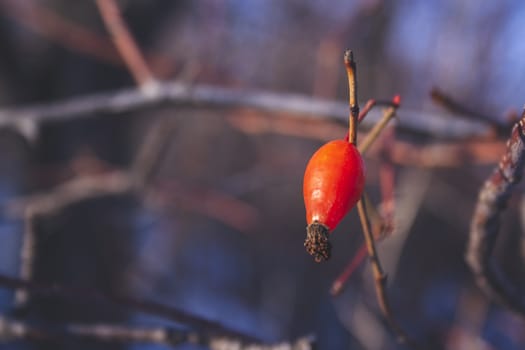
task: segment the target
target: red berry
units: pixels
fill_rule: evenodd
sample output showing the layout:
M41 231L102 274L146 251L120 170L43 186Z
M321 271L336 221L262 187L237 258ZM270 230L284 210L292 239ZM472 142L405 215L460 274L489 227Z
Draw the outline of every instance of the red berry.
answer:
M339 223L360 198L364 187L365 178L364 173L364 164L360 154L355 145L343 140L335 140L323 145L311 158L305 170L303 189L303 193L306 210L306 217L308 225L305 246L310 254L319 262L330 258L330 245L328 241L328 235Z

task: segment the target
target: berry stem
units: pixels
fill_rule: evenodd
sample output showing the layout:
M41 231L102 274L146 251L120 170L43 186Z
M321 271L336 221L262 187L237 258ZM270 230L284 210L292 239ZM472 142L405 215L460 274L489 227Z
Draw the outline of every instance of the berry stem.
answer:
M359 107L357 99L357 87L356 68L356 64L351 50L346 50L344 54L344 62L346 69L348 79L349 91L349 105L350 109L349 122L349 136L348 141L356 146L357 138L357 127L358 123Z
M358 212L363 230L364 237L368 253L375 282L375 287L379 305L383 314L393 331L397 334L399 342L416 347L412 341L394 318L386 290L387 277L382 268L375 244L370 222L363 195L357 205Z

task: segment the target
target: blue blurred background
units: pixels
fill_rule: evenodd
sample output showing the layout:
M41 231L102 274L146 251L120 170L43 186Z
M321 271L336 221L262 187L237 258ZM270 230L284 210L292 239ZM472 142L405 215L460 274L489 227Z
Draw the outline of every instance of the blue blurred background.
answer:
M326 140L344 136L346 127L337 124L288 121L295 132L285 132L282 123L272 128L274 121L288 118L242 109L232 110L163 106L112 115L95 115L79 120L40 123L36 137L30 141L10 129L0 130L0 197L4 203L18 196L47 191L70 178L129 166L152 125L166 118L174 119L176 127L162 163L155 173L153 185L163 196L158 204L136 195L111 196L80 202L37 220L35 280L123 293L166 303L270 342L288 341L311 333L317 337L320 349L398 349L395 339L379 314L369 270L362 266L339 297L329 296L330 285L362 243L357 216L352 211L333 235L334 257L325 264L315 264L303 249L305 220L302 199L302 175L309 156ZM433 104L428 93L436 85L469 107L502 122L508 110L520 110L525 102L523 87L525 75L525 2L517 1L337 0L329 2L262 0L125 0L118 3L154 74L160 79L212 84L235 89L298 93L323 99L346 101L347 92L342 53L346 47L353 49L357 59L360 99L390 99L395 93L402 96L403 108L421 113L448 113ZM465 159L464 165L428 168L418 164L396 165L396 229L392 238L381 244L395 314L406 329L430 349L520 349L525 347L524 320L487 300L474 283L463 257L470 219L479 187L493 166ZM134 81L114 49L93 1L39 0L1 0L0 5L0 101L2 108L24 106L134 86ZM84 304L53 298L35 297L17 317L42 324L75 322L174 326L171 322L104 305ZM520 201L512 200L503 225L503 238L496 254L506 270L518 279L522 275ZM22 221L6 216L0 221L0 272L12 276L18 274ZM59 349L118 348L108 344L72 340L63 344L18 341L0 344L5 349ZM380 201L378 157L367 158L367 187L376 203ZM440 141L407 132L399 136L407 142L425 146ZM0 290L1 314L12 315L12 292ZM120 348L151 349L160 347L134 344Z

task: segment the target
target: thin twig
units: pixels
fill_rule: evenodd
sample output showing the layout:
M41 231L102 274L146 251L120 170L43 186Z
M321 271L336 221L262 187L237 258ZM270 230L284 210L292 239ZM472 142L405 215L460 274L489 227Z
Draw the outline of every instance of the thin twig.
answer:
M363 197L357 204L360 219L363 230L365 242L370 260L372 271L374 278L376 291L379 305L386 319L393 331L397 334L399 342L407 344L413 344L407 334L397 322L393 315L390 305L386 289L387 277L383 271L375 245L375 241L371 229L371 227Z
M80 26L68 19L62 17L36 2L22 2L15 0L0 0L0 7L2 11L0 12L3 17L9 18L28 29L51 41L56 42L69 49L113 65L123 66L123 62L110 40L100 36L87 29Z
M377 104L376 100L372 99L369 99L366 103L364 107L360 110L358 118L358 123L361 123L365 118L371 110Z
M525 164L525 135L524 131L525 121L525 110L520 120L514 126L507 142L507 148L497 167L485 182L480 191L477 204L472 218L468 246L466 254L466 259L472 270L479 286L488 296L514 311L525 315L525 299L522 291L517 290L516 285L507 279L500 270L495 267L491 261L500 228L500 216L507 204L512 191L521 178Z
M358 148L361 153L365 153L378 137L379 135L389 122L395 115L400 103L399 102L399 96L395 96L393 100L397 102L385 110L381 119L369 132L364 140L359 144Z
M32 195L15 199L9 202L6 209L7 213L13 216L18 216L30 207L34 215L43 215L57 212L67 206L77 202L101 197L111 195L125 194L135 189L135 183L129 173L125 171L112 171L112 172L99 175L84 176L70 180L47 193L37 194Z
M508 132L509 125L499 122L493 118L487 115L480 113L469 108L463 105L457 101L440 89L434 86L431 91L431 97L434 101L448 110L454 113L460 114L467 118L475 120L479 120L489 124L490 125L495 128L498 133Z
M369 222L371 221L370 228L374 240L379 240L385 237L388 233L392 231L392 225L383 219L374 206L365 191L362 198ZM358 148L363 155L368 151L369 147L377 138L384 129L393 116L400 103L400 96L395 96L393 100L392 106L385 110L382 118L367 135L362 144L358 145ZM343 271L332 284L331 293L334 296L340 293L350 277L364 259L366 251L366 241L347 265Z
M348 281L353 274L365 259L367 255L367 247L364 243L359 249L353 256L349 263L345 267L344 269L334 281L331 287L330 292L332 296L336 296L340 294Z
M138 85L143 89L145 89L155 84L155 79L136 43L121 15L119 8L114 0L95 0L106 27L110 33L117 48L128 67Z
M199 330L240 339L244 341L253 342L259 341L253 337L227 327L217 322L198 317L185 311L163 304L155 302L123 295L104 293L95 290L60 286L56 284L46 284L33 282L11 277L0 275L0 288L15 289L24 289L28 290L33 294L37 294L43 296L50 296L68 299L78 302L107 302L122 306L126 308L147 314L172 320Z
M371 231L375 241L378 242L389 236L393 230L392 218L389 216L385 217L379 213L375 206L372 203L366 192L363 192L363 199L366 207L367 213L371 228ZM332 284L331 291L332 296L336 296L342 292L346 284L352 275L364 260L365 259L367 250L365 242L354 255L343 270L334 281Z
M344 53L344 62L346 69L348 81L349 91L349 106L350 110L349 119L349 124L348 141L354 145L356 145L357 141L357 131L359 111L359 107L357 97L357 77L356 64L351 50L346 50Z
M359 125L362 121L363 121L368 114L376 104L376 100L373 99L369 99L366 103L363 109L360 110L357 120ZM347 132L344 139L348 141L349 141L349 131L347 131Z

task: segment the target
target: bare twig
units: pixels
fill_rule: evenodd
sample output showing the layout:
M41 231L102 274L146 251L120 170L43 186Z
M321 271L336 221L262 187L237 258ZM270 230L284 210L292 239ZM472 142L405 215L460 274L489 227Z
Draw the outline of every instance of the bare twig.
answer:
M457 113L471 119L483 121L483 122L487 123L496 129L500 133L505 132L509 129L509 125L501 123L489 116L470 109L471 108L466 107L457 101L440 89L434 86L431 91L431 96L434 102L439 104L453 113Z
M358 120L358 123L361 123L372 109L377 103L376 104L376 100L372 99L369 99L366 103L363 109L360 110L357 120ZM350 133L349 130L345 136L345 140L349 141L349 135Z
M416 166L422 168L445 168L463 166L471 164L495 164L504 150L505 142L498 139L469 139L457 141L434 142L423 144L416 144L398 139L390 146L391 160L394 164L406 166ZM260 112L243 110L238 113L234 113L228 116L228 120L235 127L246 133L253 134L278 134L324 141L332 140L340 137L343 127L332 123L307 122L294 118L287 117L279 114L274 117ZM381 150L371 148L366 155L371 158L381 157ZM396 131L397 131L401 120L397 120ZM359 136L364 139L367 135Z
M477 204L472 218L466 259L474 273L477 283L488 296L518 313L525 314L525 299L522 291L518 291L515 285L504 276L499 269L492 265L491 259L500 227L500 217L516 184L520 181L525 163L525 136L524 132L525 120L525 111L519 121L514 126L507 142L507 148L500 162L491 175L485 182L480 191Z
M249 350L279 350L283 349L298 350L306 350L313 349L315 345L315 339L307 336L299 338L292 342L285 342L277 344L263 344L243 341L229 337L210 335L204 332L188 331L170 327L144 327L103 324L74 324L54 325L50 327L35 326L25 322L14 320L0 316L0 341L5 342L20 340L56 341L68 339L86 340L107 343L144 343L162 345L172 347L188 344L208 347L212 350L228 349Z
M209 345L211 350L312 350L317 348L316 343L314 338L306 336L307 337L302 337L290 343L283 342L272 345L243 343L239 341L226 338L216 338L210 341Z
M374 126L367 135L363 142L359 144L359 151L364 154L377 138L381 132L395 115L400 103L399 102L399 96L395 96L393 100L395 103L391 106L384 112L382 117L380 121L376 124Z
M11 201L7 207L7 212L13 216L17 216L25 210L30 207L34 215L50 214L56 212L69 205L77 202L109 195L124 194L134 189L135 182L128 172L122 171L114 171L106 174L79 177L71 180L46 193L32 195L26 198L22 197Z
M120 67L125 66L125 63L120 56L111 40L55 12L36 2L21 2L17 0L0 0L0 15L11 19L18 24L43 38L59 45L71 51L80 53L105 63ZM175 65L170 57L157 53L151 53L146 55L147 61L157 76L164 77L168 77L172 75L175 69Z
M348 141L356 146L357 138L357 130L359 111L359 107L357 97L357 79L356 64L351 50L346 50L344 53L344 62L347 74L349 89L349 106L350 110L349 119L349 124Z
M55 284L44 284L27 281L21 279L0 275L0 288L17 289L24 289L28 290L33 294L37 294L43 296L53 296L80 302L108 302L125 307L132 310L172 320L202 331L206 331L214 334L237 338L249 342L259 341L253 337L229 328L217 322L204 319L170 306L146 300L131 297L123 295L104 293L94 290L59 286Z
M383 199L382 204L389 203L391 207L385 214L385 209L383 215L380 214L372 203L366 192L364 192L363 197L374 240L379 241L385 238L392 232L393 228L392 218L393 214L393 206L394 200L393 195L393 178L388 180L392 181L388 183L389 187L385 193L382 185ZM336 279L333 283L331 289L331 294L334 296L338 295L343 289L348 280L359 266L366 256L366 241L354 255L343 271ZM391 110L386 110L384 119L390 118ZM374 138L379 134L380 130L376 130ZM394 140L390 138L389 147ZM381 123L383 128L388 120L384 123ZM364 152L366 152L368 148L365 148ZM380 173L380 179L383 179L381 175Z
M105 324L89 325L77 324L55 325L51 327L36 326L24 321L14 320L6 317L0 316L0 342L6 342L19 340L58 341L73 338L103 342L115 342L124 343L128 342L149 343L176 346L185 343L190 343L206 345L208 337L201 333L184 331L173 328L161 327L155 328L151 327L147 328L141 327L117 326Z
M377 104L376 100L372 99L369 99L359 113L358 120L359 123L361 123L365 118L373 107Z
M0 110L0 126L12 127L22 120L32 120L36 122L68 120L91 117L102 114L119 114L145 108L157 107L166 105L223 108L247 107L275 113L287 113L299 116L306 119L336 121L346 124L348 120L348 105L338 102L314 99L308 96L292 94L280 94L265 92L249 92L205 85L192 85L179 82L159 83L158 87L149 95L145 95L140 89L134 88L111 92L84 96L59 102L12 109L6 109ZM463 139L467 137L488 135L490 129L485 124L460 119L444 120L441 115L411 110L399 110L401 117L398 124L398 128L437 137L452 139ZM363 127L370 128L380 117L382 113L372 110L362 123Z
M364 243L354 255L350 261L345 267L343 271L334 281L331 287L330 292L332 296L337 296L342 292L344 287L352 275L361 264L367 255L367 247Z
M425 145L416 145L406 142L397 140L392 148L392 152L391 156L393 162L400 165L411 166L415 165L426 168L453 167L463 166L467 164L494 164L498 159L501 153L504 149L504 142L497 140L489 140L485 141L471 140L461 142L445 143L436 143Z
M24 211L24 226L22 240L22 245L20 251L20 260L19 275L21 279L27 280L31 280L33 276L35 253L36 238L35 225L35 213L31 206L28 206ZM15 291L14 301L16 308L23 308L29 300L29 295L25 289L20 289Z
M234 338L221 336L209 336L206 334L192 331L188 332L173 328L162 327L152 328L121 326L110 325L106 324L92 325L71 324L66 326L63 333L70 336L74 336L99 341L125 343L150 343L162 345L175 346L187 343L197 345L209 347L212 350L228 349L251 350L277 350L285 348L287 349L308 350L314 348L315 340L311 337L302 337L292 342L276 344L265 344L242 341Z
M155 85L155 79L146 62L127 26L123 19L119 9L114 0L95 0L106 27L110 33L115 44L122 57L126 63L135 80L143 91L147 91L150 87Z
M371 266L375 282L375 286L378 300L381 309L392 330L396 333L400 342L407 344L413 344L413 343L406 333L394 318L390 305L386 289L387 277L383 271L375 245L370 223L367 213L363 198L357 204L360 219L362 226L367 249L370 258Z
M123 62L110 40L100 36L86 29L79 26L67 19L60 16L36 2L22 2L15 0L0 0L1 15L13 20L48 40L59 43L63 46L72 50L95 58L101 61L114 65L123 65Z

